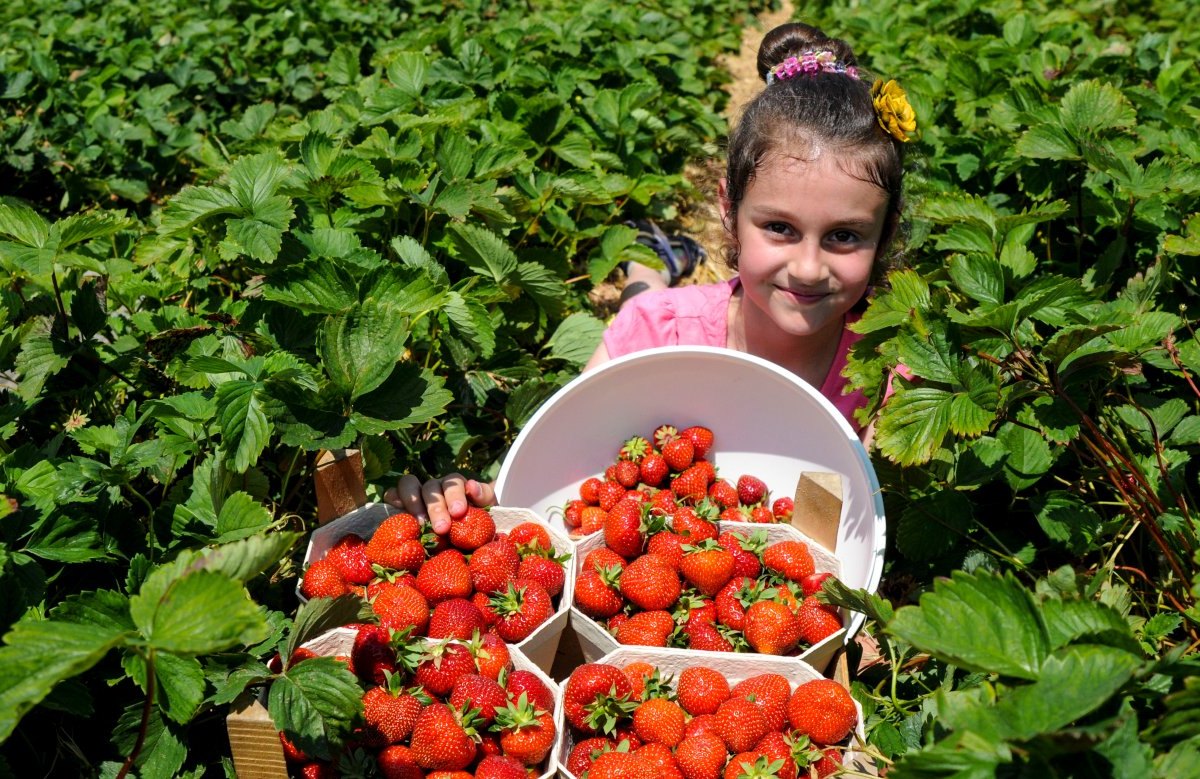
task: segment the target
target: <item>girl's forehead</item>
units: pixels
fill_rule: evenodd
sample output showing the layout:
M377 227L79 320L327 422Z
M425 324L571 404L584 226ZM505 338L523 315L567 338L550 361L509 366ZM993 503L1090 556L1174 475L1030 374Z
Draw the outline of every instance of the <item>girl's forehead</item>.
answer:
M802 159L794 156L776 155L763 161L745 190L746 199L754 200L783 198L790 200L800 197L806 200L822 197L835 201L844 200L873 204L881 201L886 203L888 196L887 192L860 172L861 164L855 159L824 152L813 158Z

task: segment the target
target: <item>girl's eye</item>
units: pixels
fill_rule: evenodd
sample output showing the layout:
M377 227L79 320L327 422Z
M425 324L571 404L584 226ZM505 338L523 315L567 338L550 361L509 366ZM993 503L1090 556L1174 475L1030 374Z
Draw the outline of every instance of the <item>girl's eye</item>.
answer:
M789 229L786 224L777 222L766 223L765 228L768 232L780 234L786 233Z
M851 243L857 241L858 237L854 232L847 230L837 230L830 234L830 240L836 243Z

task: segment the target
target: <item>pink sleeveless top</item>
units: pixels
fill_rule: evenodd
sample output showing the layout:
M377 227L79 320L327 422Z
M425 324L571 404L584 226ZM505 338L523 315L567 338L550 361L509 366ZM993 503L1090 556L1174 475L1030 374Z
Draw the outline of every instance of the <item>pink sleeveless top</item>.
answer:
M727 281L704 285L693 285L645 292L626 301L603 335L603 341L610 357L614 358L650 348L677 345L726 347L728 306L738 282L737 278ZM850 346L862 337L845 327L832 365L819 390L841 413L857 433L862 427L854 420L854 412L868 403L861 391L851 389L847 378L842 375ZM858 312L846 314L845 322L847 326L861 317Z

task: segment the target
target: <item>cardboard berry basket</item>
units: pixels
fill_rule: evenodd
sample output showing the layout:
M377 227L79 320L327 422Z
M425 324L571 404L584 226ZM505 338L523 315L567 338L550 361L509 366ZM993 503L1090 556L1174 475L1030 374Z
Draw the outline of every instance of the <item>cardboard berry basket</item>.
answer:
M719 522L721 532L730 531L744 537L760 531L765 533L768 545L789 540L801 541L807 544L814 559L816 573L827 572L841 578L840 565L837 557L792 526L781 524L758 524L734 522ZM597 662L601 657L625 647L600 623L573 606L570 617L571 628L577 636L584 658L589 662ZM847 630L844 628L789 658L797 657L819 671L825 671L834 655L845 643ZM574 578L578 578L588 552L605 545L603 533L595 533L576 543L576 555L573 561ZM843 609L841 613L843 625L849 621L850 613ZM756 653L737 653L751 657L769 657ZM674 650L688 652L697 650Z
M593 661L622 668L630 663L645 662L657 668L661 676L677 678L684 669L695 666L705 666L720 672L731 686L748 678L766 673L775 673L787 678L793 690L802 683L825 678L819 671L808 664L795 658L692 650L680 650L646 647L624 646ZM862 708L855 700L858 722L851 738L850 749L844 754L844 763L868 775L875 775L875 770L871 762L855 749L855 744L865 743ZM558 776L564 779L581 779L567 770L566 765L575 742L572 728L564 722L564 726L559 732L559 745L556 751L559 757ZM564 678L559 684L560 697L568 682ZM561 698L557 707L559 717L564 712Z
M846 420L821 393L791 373L766 360L732 350L706 347L666 347L635 353L611 361L573 380L548 399L525 425L504 459L495 487L501 504L527 506L566 532L560 512L588 477L602 477L625 439L633 435L649 436L659 424L672 424L678 429L701 424L713 430L715 441L710 457L722 477L732 481L748 473L765 480L773 498L796 495L803 474L830 474L840 481L828 548L836 551L844 584L875 591L882 572L885 541L885 516L877 478L864 446ZM847 638L857 632L865 618L855 614L848 625ZM794 522L802 527L810 519L797 512Z
M287 779L286 763L277 731L266 708L266 690L258 696L241 700L227 718L227 725L235 771L239 779ZM323 656L350 655L357 630L343 627L333 629L303 644L301 646ZM525 670L534 673L555 697L554 723L559 735L564 729L560 687L544 671L518 650L509 648L514 670ZM559 748L562 742L559 737L539 769L538 779L550 779L556 775Z
M555 613L525 639L513 646L534 663L546 674L550 673L561 635L567 624L574 590L574 545L561 530L550 525L536 513L524 508L492 507L490 511L499 532L508 530L524 522L532 522L547 528L556 554L573 556L565 562L566 580ZM311 535L304 562L305 567L324 556L343 536L354 533L368 540L384 519L400 510L381 504L370 504L318 528ZM306 599L300 591L302 577L297 584L297 595L302 601Z

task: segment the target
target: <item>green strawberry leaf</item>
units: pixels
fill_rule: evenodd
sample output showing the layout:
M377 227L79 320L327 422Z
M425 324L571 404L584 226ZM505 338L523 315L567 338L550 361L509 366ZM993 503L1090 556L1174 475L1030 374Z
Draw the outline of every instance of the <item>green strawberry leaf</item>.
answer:
M1022 679L1037 679L1050 647L1049 637L1040 612L1030 593L1021 586L1011 574L1000 576L985 572L973 574L956 571L949 580L937 580L933 590L922 595L918 606L905 606L897 611L887 630L917 648L961 667L986 673L1000 673Z
M328 760L337 754L355 719L362 712L362 691L357 679L343 663L331 657L317 657L296 664L275 679L271 685L268 697L268 708L276 728L287 733L297 747L312 757Z
M248 596L241 583L223 574L208 570L179 570L180 564L168 564L153 572L130 602L130 611L134 622L151 646L159 650L184 655L209 654L255 643L263 638L268 631L263 612Z

